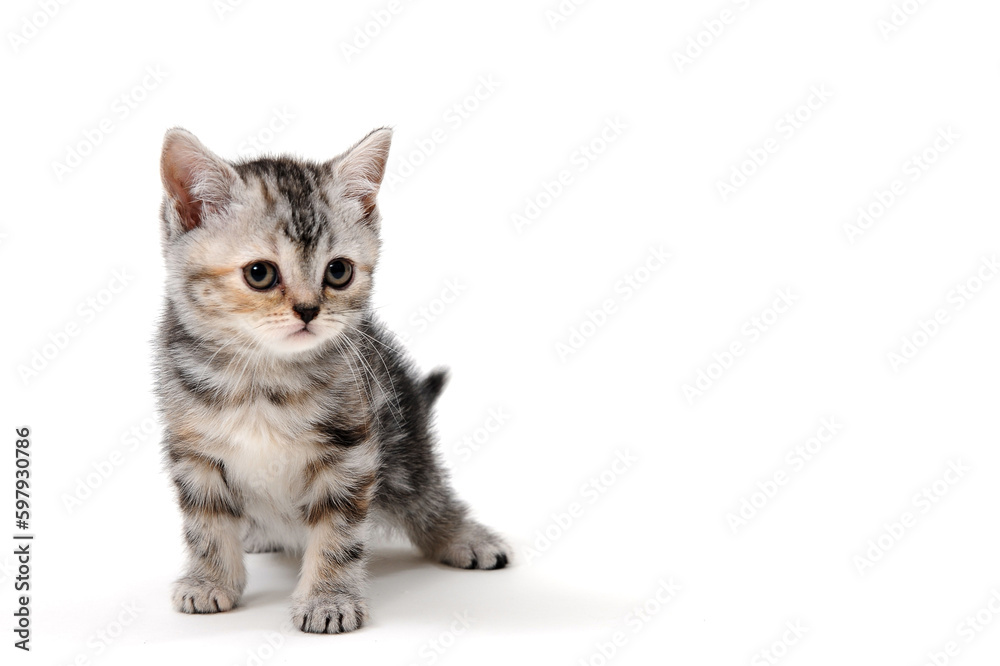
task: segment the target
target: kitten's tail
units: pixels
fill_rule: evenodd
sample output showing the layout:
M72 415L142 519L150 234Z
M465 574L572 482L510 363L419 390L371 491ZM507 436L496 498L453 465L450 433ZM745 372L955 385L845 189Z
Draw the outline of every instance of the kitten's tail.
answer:
M446 369L437 369L428 374L420 383L420 392L426 404L430 406L436 401L446 384L448 379L448 373Z

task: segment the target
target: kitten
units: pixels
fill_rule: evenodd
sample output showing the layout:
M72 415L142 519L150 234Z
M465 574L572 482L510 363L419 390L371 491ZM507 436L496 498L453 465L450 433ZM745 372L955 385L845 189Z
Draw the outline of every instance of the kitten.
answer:
M237 605L246 582L243 553L285 550L302 554L301 570L291 609L293 624L305 632L336 633L358 629L368 616L364 594L367 529L375 521L400 528L425 556L455 567L496 570L507 565L509 548L499 536L470 518L467 506L457 499L436 456L431 428L432 407L447 378L441 370L420 378L392 335L375 319L370 300L380 244L380 215L375 201L385 170L392 130L376 129L341 156L320 164L284 157L230 163L215 155L186 130L172 128L165 136L160 169L165 193L161 212L163 249L167 271L166 302L156 345L157 395L165 426L164 453L183 516L189 563L173 592L174 607L189 614L227 611Z

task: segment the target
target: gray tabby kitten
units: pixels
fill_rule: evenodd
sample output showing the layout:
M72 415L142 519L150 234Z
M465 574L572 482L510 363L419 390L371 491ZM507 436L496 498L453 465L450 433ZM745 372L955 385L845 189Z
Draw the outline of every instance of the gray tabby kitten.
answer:
M367 529L374 522L400 528L426 556L458 568L499 569L508 563L508 548L500 537L469 517L467 507L456 498L437 459L431 430L432 406L447 378L440 371L421 378L371 311L370 298L380 244L380 218L376 198L385 170L392 131L377 129L341 156L321 164L283 157L231 163L215 155L186 130L172 129L165 135L161 165L163 187L162 236L167 273L166 302L156 346L157 392L165 427L164 453L182 513L190 564L173 591L174 607L189 614L228 611L238 603L246 581L243 553L285 550L302 554L300 580L293 594L292 622L305 632L336 633L358 629L367 617L364 593Z

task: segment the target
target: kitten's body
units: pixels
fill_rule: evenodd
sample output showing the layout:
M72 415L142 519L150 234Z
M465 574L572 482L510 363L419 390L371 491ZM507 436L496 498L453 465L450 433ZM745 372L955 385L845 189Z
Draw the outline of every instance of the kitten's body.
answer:
M165 453L184 516L191 565L175 589L175 606L185 612L215 612L235 606L246 582L242 553L281 549L304 553L301 578L293 597L293 621L305 631L336 633L360 627L366 613L363 592L366 533L374 518L402 530L426 556L465 568L502 568L508 560L502 540L467 516L467 508L454 497L435 455L430 427L432 405L444 382L443 372L419 378L391 335L378 324L369 306L371 279L378 256L380 220L374 199L384 170L389 134L378 130L341 157L323 165L276 158L231 165L213 155L185 131L172 130L165 139L163 233L168 272L167 301L158 343L158 394L165 425ZM270 263L280 272L280 281L265 290L250 286L249 266ZM333 287L325 276L335 258L354 266L346 287Z

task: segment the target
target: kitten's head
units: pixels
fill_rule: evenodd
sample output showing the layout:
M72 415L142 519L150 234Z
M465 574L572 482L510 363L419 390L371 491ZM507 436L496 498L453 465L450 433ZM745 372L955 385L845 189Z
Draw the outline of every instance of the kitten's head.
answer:
M392 130L377 129L339 157L320 164L286 157L231 163L210 152L192 133L174 128L165 135L160 172L165 193L162 211L162 237L168 277L168 297L183 325L196 336L239 349L238 345L290 356L318 349L359 323L369 300L379 249L379 215L375 199L384 174Z

